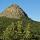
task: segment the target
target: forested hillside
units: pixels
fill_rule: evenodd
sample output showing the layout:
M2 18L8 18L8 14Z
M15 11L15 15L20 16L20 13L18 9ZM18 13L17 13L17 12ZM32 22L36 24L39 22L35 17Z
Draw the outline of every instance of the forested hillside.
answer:
M13 4L15 5L12 4L12 5L4 10L0 15L0 40L40 40L40 22L34 21L30 18L29 18L25 12L17 5Z

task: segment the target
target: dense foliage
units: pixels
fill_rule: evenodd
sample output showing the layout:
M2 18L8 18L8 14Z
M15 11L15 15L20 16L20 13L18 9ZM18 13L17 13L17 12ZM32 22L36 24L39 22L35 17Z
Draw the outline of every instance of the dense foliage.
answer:
M0 40L40 40L40 23L32 21L32 20L26 18L24 19L12 19L5 17L0 17Z

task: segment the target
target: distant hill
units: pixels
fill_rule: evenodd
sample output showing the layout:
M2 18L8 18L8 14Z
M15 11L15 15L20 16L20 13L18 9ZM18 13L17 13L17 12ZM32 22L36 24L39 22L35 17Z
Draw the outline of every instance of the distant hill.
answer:
M21 9L23 8L21 8L16 4L12 4L12 5L5 9L0 15L0 40L40 40L40 22L35 21L28 17L27 14L28 13L26 13Z

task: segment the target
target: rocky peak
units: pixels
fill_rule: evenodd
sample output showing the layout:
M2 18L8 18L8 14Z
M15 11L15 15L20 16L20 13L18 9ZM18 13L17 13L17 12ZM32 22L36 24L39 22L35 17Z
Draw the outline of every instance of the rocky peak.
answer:
M2 12L4 16L12 18L19 18L26 15L24 11L16 4L13 4L7 8Z

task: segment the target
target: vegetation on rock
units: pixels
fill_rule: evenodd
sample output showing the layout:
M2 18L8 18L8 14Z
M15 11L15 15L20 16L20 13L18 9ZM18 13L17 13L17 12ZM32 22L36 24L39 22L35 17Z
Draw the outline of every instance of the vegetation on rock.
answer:
M33 21L33 20L29 18L26 14L19 6L15 5L11 5L11 6L7 8L3 13L2 11L3 15L2 13L3 16L0 16L0 40L40 40L40 22ZM9 8L10 8L10 9L9 10Z

